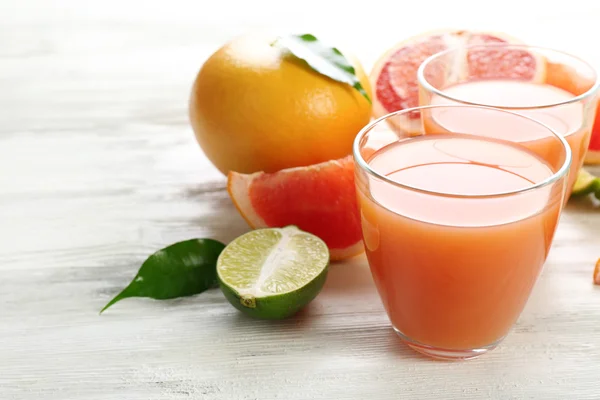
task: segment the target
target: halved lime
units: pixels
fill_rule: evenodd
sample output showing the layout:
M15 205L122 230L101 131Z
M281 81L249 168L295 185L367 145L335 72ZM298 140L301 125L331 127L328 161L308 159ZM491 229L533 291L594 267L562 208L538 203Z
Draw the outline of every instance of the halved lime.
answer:
M590 173L586 169L581 168L578 173L576 181L573 187L572 194L574 196L582 196L587 195L593 192L596 192L600 190L600 179Z
M294 226L288 226L283 228L267 228L250 231L229 243L219 256L217 263L217 275L221 289L230 303L239 310L253 317L267 319L281 319L293 315L314 299L321 290L325 282L329 263L329 251L324 241L312 234L303 231Z

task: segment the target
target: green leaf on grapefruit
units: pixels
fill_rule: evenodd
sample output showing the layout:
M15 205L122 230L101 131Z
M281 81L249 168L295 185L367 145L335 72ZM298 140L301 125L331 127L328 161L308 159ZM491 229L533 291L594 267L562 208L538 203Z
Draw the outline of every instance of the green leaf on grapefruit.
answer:
M342 53L336 48L327 46L311 34L303 34L301 35L291 35L279 37L273 44L282 46L286 48L297 58L304 61L308 66L317 72L336 81L347 84L355 89L371 104L371 99L358 78L354 67Z

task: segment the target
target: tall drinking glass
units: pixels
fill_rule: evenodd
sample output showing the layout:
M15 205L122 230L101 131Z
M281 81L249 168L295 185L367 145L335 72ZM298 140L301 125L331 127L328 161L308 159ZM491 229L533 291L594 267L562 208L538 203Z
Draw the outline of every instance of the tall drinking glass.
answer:
M567 174L571 163L571 151L565 139L540 122L516 113L487 107L450 105L421 107L396 112L380 118L364 128L355 139L353 150L355 164L356 184L366 256L380 297L395 331L411 347L432 357L451 359L466 359L478 356L495 347L507 334L520 315L539 275L551 245L566 193ZM406 117L437 118L455 112L462 116L462 124L440 131L404 130L402 124ZM544 138L556 149L551 158L541 148L527 148L518 141L509 141L503 131L497 131L492 122L500 118L506 120L519 138Z
M542 122L565 137L571 148L573 159L568 181L566 201L569 196L587 151L595 118L599 84L597 73L591 65L576 57L560 51L533 46L501 44L488 44L484 45L460 46L433 55L423 62L418 71L419 105L465 104L489 106L517 112ZM542 137L522 137L511 125L512 118L498 114L497 119L485 121L491 125L488 130L495 135L512 141L529 142L524 145L546 151L550 157L561 148L552 148L551 143ZM425 120L426 126L438 131L444 128L454 130L461 117L454 112L443 120ZM480 124L484 121L471 120L475 124Z

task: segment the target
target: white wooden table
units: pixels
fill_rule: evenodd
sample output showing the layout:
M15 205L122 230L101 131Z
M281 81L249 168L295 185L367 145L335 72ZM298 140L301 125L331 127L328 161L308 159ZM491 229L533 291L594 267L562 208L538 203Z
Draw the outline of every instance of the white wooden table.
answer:
M600 209L585 202L570 204L562 219L545 270L518 324L500 347L482 358L462 363L435 362L420 356L401 344L389 326L363 257L333 267L324 290L302 315L279 323L246 319L225 301L218 289L193 297L162 302L145 299L125 299L100 317L97 311L131 279L146 256L167 244L193 237L212 237L227 242L248 229L224 191L225 179L206 160L195 142L187 117L187 99L194 75L211 52L237 34L262 29L313 33L358 55L368 70L377 56L401 38L440 26L508 30L528 41L572 51L600 65L599 37L600 5L594 0L555 4L505 0L500 10L478 1L387 2L372 0L361 6L347 2L307 0L301 2L172 0L167 2L5 0L0 3L0 399L86 400L221 399L440 399L444 398L545 399L600 399L600 287L592 285L592 268L600 253Z

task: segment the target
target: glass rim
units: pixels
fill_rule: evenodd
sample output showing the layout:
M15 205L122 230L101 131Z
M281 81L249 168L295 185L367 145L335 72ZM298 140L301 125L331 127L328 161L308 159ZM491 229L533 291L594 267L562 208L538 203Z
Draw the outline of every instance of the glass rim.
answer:
M414 107L393 112L376 119L363 127L355 137L352 148L353 158L360 168L372 176L384 182L404 189L440 197L446 197L471 199L497 198L510 196L536 190L554 183L564 177L569 171L572 161L572 152L568 143L564 137L543 123L524 115L515 112L487 106L455 104L457 105L431 105ZM539 182L521 189L495 193L485 194L475 194L471 195L446 193L437 191L423 189L395 181L380 173L374 170L362 156L360 152L360 143L367 133L380 124L392 117L402 115L413 112L435 108L473 108L509 114L529 121L539 125L548 131L559 140L565 152L565 159L561 167L550 176ZM484 136L471 134L471 136L484 137ZM513 142L519 145L520 142Z
M570 53L552 48L539 46L522 44L500 43L491 43L487 44L481 44L452 47L434 54L426 58L419 66L417 73L417 82L427 90L446 99L467 105L479 106L500 107L507 110L530 110L541 109L560 106L578 102L592 96L600 87L600 80L596 68L583 59ZM586 92L564 101L547 104L532 106L495 106L463 100L449 95L444 91L433 86L425 77L425 68L435 60L447 54L464 49L491 48L493 47L525 49L556 53L577 61L594 73L594 83Z

